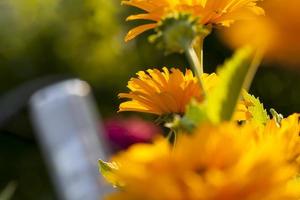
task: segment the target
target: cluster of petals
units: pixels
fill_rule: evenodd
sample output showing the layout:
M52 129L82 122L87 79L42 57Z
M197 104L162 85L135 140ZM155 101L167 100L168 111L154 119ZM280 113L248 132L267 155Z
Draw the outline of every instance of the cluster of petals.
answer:
M119 111L133 111L149 113L160 115L176 113L180 115L184 113L187 105L191 100L193 98L199 101L203 101L203 92L200 88L197 78L193 74L191 70L187 69L185 73L183 73L178 69L173 68L170 70L165 67L164 66L163 71L156 69L149 69L146 71L141 71L137 72L138 78L132 78L128 83L129 93L120 93L118 97L123 98L131 99L120 104ZM204 74L202 78L205 90L210 90L217 80L216 74Z
M197 79L193 74L191 70L187 69L185 73L181 72L179 69L173 68L170 70L165 67L161 71L157 69L149 69L146 71L139 71L137 74L138 78L131 78L127 86L131 92L125 93L120 93L118 98L129 99L119 105L119 112L127 111L131 111L147 113L158 115L178 114L183 115L188 105L192 99L202 102L204 99L204 93L200 87ZM238 105L233 117L234 120L243 121L249 121L252 117L252 116L247 107L247 103L243 101L239 101ZM208 93L216 87L219 81L218 75L214 73L210 74L203 74L201 78L205 93Z
M265 127L252 124L248 124L241 126L231 122L223 123L219 125L202 125L191 135L180 135L175 147L171 147L167 141L162 139L153 144L138 144L133 146L128 150L117 155L112 160L119 165L119 169L115 174L125 185L120 191L107 196L107 200L133 200L137 199L152 200L227 200L238 200L242 199L251 200L263 199L272 200L297 200L300 196L300 182L296 177L299 170L296 160L299 154L299 115L295 114L285 119L280 127L271 119Z
M148 30L156 27L159 21L169 14L177 12L189 13L194 17L199 19L199 23L203 25L209 25L207 24L215 25L228 26L232 23L237 20L247 19L257 15L261 15L264 14L264 10L257 5L258 0L123 0L122 3L123 4L131 6L136 7L144 11L143 13L129 16L126 20L139 20L139 19L152 21L150 23L144 24L134 28L128 32L128 33L124 41L128 41L134 38L138 35Z

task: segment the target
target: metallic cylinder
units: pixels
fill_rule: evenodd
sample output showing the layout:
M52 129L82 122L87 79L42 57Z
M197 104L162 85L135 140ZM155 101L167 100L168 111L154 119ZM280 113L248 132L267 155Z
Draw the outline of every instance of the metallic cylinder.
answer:
M104 135L99 123L99 119L93 99L91 95L91 89L87 83L77 79L71 79L55 84L39 91L33 95L30 101L30 105L33 123L35 127L38 140L42 149L58 195L60 200L99 200L106 190L98 170L97 163L98 159L106 159L107 153L107 149Z

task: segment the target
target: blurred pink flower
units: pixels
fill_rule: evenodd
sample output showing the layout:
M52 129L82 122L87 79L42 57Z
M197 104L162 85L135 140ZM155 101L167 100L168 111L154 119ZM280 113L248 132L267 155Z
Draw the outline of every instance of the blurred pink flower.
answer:
M109 119L104 122L104 127L113 148L118 149L123 149L127 148L131 145L137 143L144 143L151 142L154 136L160 133L161 132L160 128L151 122L146 121L142 119L136 117L134 118L125 119L119 118L115 118Z

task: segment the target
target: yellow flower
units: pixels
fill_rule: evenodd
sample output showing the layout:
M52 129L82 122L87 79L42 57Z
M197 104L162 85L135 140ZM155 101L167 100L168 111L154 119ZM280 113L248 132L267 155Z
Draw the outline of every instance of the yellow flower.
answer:
M131 6L136 7L146 12L145 13L134 15L129 16L126 20L135 20L140 19L154 21L151 23L145 24L137 27L129 31L124 41L128 41L134 38L138 35L148 30L156 27L158 22L162 20L166 16L171 13L178 12L190 13L193 16L199 18L199 23L203 25L217 25L228 26L235 21L251 17L256 15L260 15L264 13L263 9L257 6L257 2L260 0L149 0L123 0L122 3L123 4Z
M124 183L124 187L119 191L107 196L107 200L197 200L256 200L260 199L269 200L296 200L300 198L299 181L293 180L297 172L293 164L286 162L284 155L284 144L273 137L263 140L259 140L255 137L262 130L254 126L246 125L241 127L233 123L225 123L218 126L206 125L201 126L193 135L182 135L178 139L177 145L173 149L166 140L160 140L154 144L139 144L120 154L114 157L113 161L119 165L119 171L116 172L118 177Z
M224 41L235 48L249 42L257 46L266 50L266 58L277 61L283 61L284 63L293 64L300 62L299 56L300 48L300 15L299 10L300 4L300 0L291 0L287 1L277 0L265 0L265 3L262 5L266 12L266 16L257 19L235 24L230 30L226 30L223 34Z
M184 114L187 106L193 98L194 99L202 103L204 97L198 83L197 79L190 70L186 70L185 75L178 69L172 68L170 72L165 66L162 72L157 69L149 69L146 71L137 72L138 78L131 78L127 86L131 91L128 93L120 93L118 98L126 98L131 100L119 104L119 112L130 111L149 113L157 115L178 114ZM249 110L248 111L250 102L243 100L238 102L236 111L233 116L233 120L240 121L250 121L253 117ZM202 80L205 92L208 93L214 88L215 88L219 80L218 75L214 73L210 74L202 74ZM244 93L248 94L245 90Z
M248 110L246 102L240 101L237 106L236 111L234 114L233 119L239 121L247 121L251 120L252 116L250 112Z
M280 124L280 126L274 121L276 120L269 120L262 134L263 138L266 137L274 137L279 140L284 144L285 150L285 156L287 161L292 162L297 164L300 170L300 119L300 115L298 114L293 114L287 118L283 119Z
M203 101L203 92L200 88L197 79L193 74L191 70L186 70L185 75L178 69L172 68L170 71L164 67L162 72L157 69L148 69L147 72L141 71L137 73L138 78L132 78L128 83L128 87L131 91L128 93L123 93L119 94L119 98L128 98L132 100L120 104L119 111L133 111L150 113L158 115L170 114L172 113L183 114L188 103L194 98L199 101ZM214 86L217 79L216 74L204 74L202 78L204 89L208 91Z

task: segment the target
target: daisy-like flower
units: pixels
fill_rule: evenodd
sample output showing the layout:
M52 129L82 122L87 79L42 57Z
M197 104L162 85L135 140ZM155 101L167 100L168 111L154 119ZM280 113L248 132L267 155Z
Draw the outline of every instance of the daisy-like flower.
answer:
M261 15L264 13L263 9L257 6L257 2L260 0L123 0L122 3L123 4L139 8L145 12L141 14L132 15L127 18L127 20L138 20L140 19L153 21L152 23L148 23L137 27L129 31L124 41L128 41L134 38L138 35L150 29L157 27L158 23L168 15L176 12L187 13L191 14L194 17L199 19L198 23L202 25L215 25L228 26L235 21L255 16L256 15Z
M149 69L146 71L141 71L137 73L138 77L136 78L131 78L127 86L131 91L128 93L120 93L119 98L130 99L120 104L119 108L119 112L128 111L143 112L158 115L179 114L181 115L185 113L187 105L194 99L201 103L204 99L203 92L198 83L197 79L193 74L191 70L187 69L185 73L183 73L178 69L173 68L170 70L165 67L164 66L163 71L156 69ZM253 117L249 109L249 102L243 100L246 94L249 95L245 90L242 96L242 100L238 102L236 110L233 117L233 120L238 121L250 121ZM217 85L219 81L218 75L214 73L210 74L203 74L201 77L205 93L211 92Z
M257 140L255 136L262 132L259 128L250 125L238 126L234 123L225 123L218 126L206 125L202 126L191 135L182 135L178 139L177 145L173 149L165 140L152 144L139 144L116 156L112 159L119 168L115 172L117 179L124 183L121 190L106 197L107 200L136 200L140 199L149 200L239 200L241 199L250 200L264 199L267 200L297 200L300 196L300 182L295 179L297 172L296 166L286 161L284 147L285 143L282 143L273 137L269 137L264 140Z
M170 71L165 66L162 71L155 69L148 69L147 72L141 71L137 73L138 77L130 80L127 87L131 90L129 93L120 93L119 98L127 98L131 100L120 104L119 111L133 111L149 113L160 115L176 113L179 114L183 114L187 105L191 100L193 98L200 102L204 99L203 92L200 88L197 78L193 74L191 70L187 69L184 75L179 69L172 68ZM203 74L202 78L204 90L209 91L215 84L217 80L216 74Z

